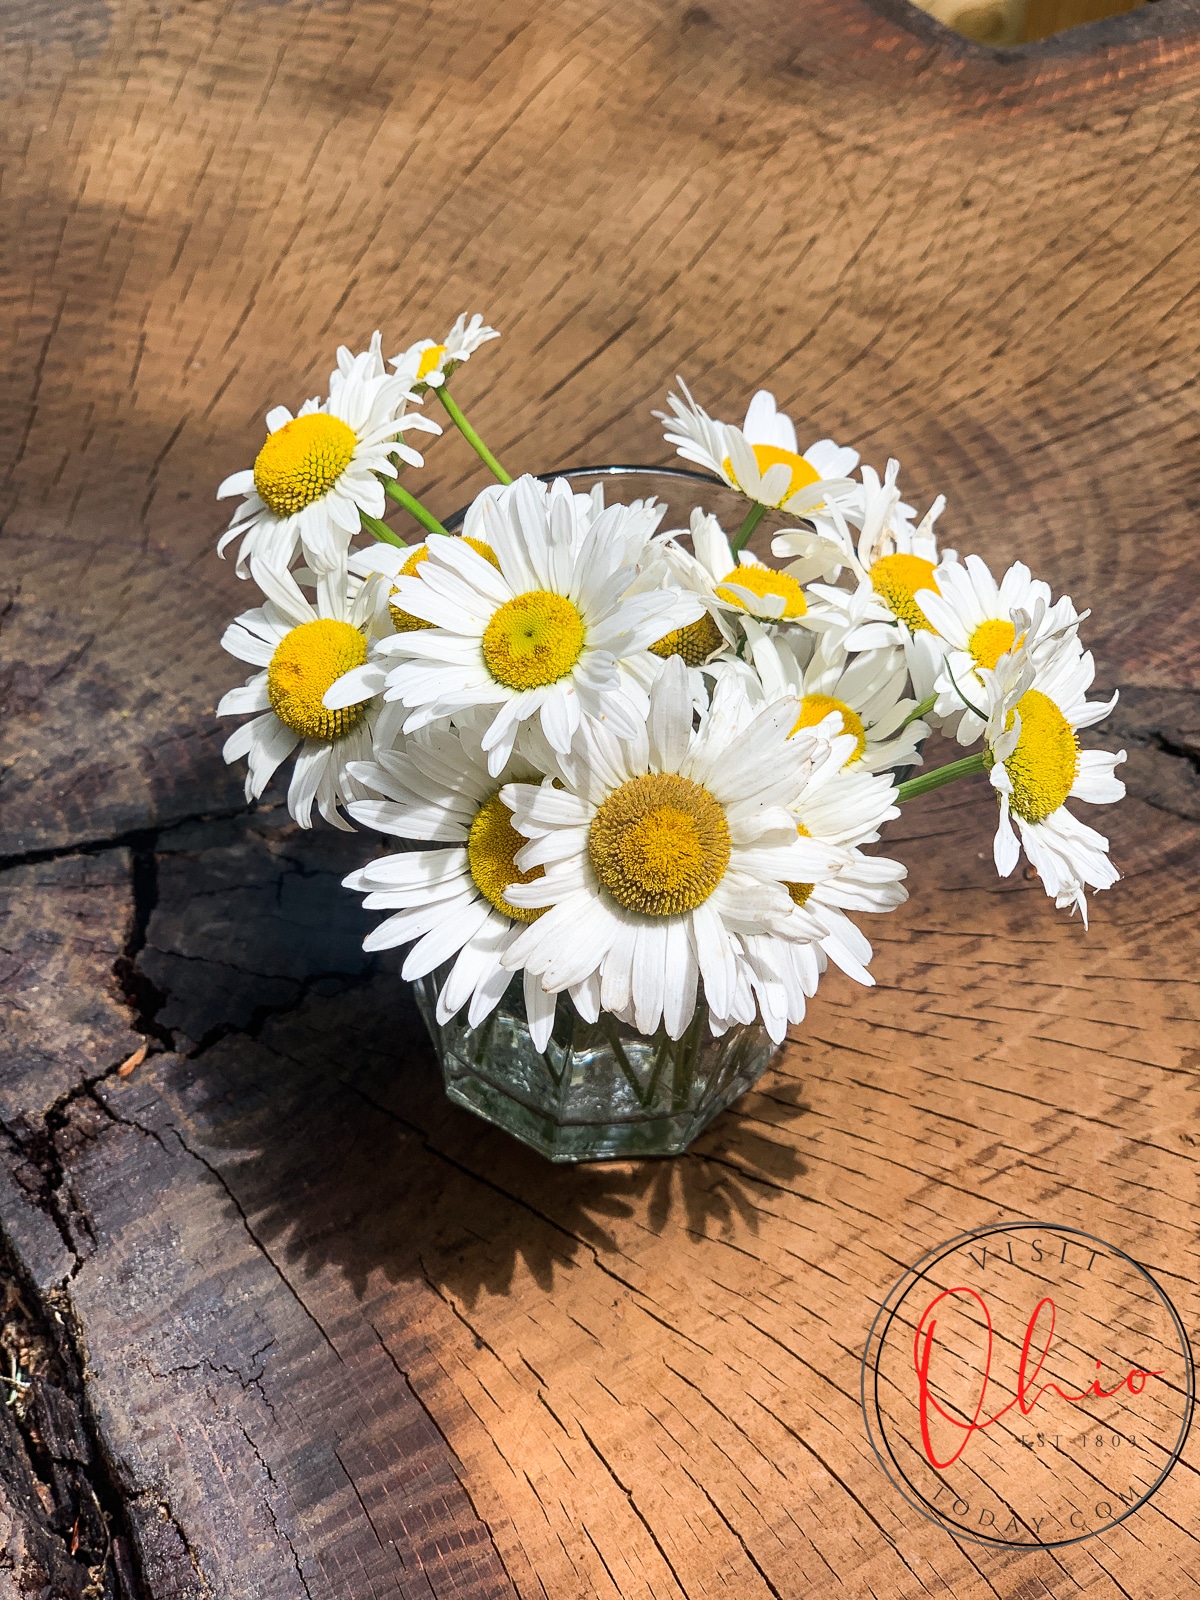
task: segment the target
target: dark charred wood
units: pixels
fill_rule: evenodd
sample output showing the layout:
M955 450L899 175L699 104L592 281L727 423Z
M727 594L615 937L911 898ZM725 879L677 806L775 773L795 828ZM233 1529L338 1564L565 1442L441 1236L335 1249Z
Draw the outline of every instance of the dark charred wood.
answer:
M1195 1443L1148 1507L1100 1541L1017 1557L956 1546L894 1496L866 1446L858 1410L858 1359L875 1305L904 1263L968 1226L1035 1212L1089 1228L1153 1264L1195 1330L1198 753L1196 603L1195 0L1169 0L1037 45L997 53L959 41L901 0L715 0L702 6L300 4L10 4L0 4L5 257L0 610L0 1223L9 1253L0 1348L0 1595L202 1600L799 1597L831 1590L905 1600L1090 1592L1172 1598L1200 1584L1194 1513ZM249 813L212 707L243 670L219 650L221 628L252 597L215 555L218 481L253 457L266 408L317 392L340 340L360 346L381 323L389 350L478 307L505 331L462 375L466 409L515 469L667 457L648 415L677 370L711 409L733 417L765 382L811 437L829 433L901 460L911 501L949 493L944 539L1002 566L1018 556L1094 613L1088 635L1105 681L1126 687L1102 741L1127 746L1130 801L1102 819L1125 880L1095 903L1090 933L1055 913L1032 875L995 880L985 785L938 792L906 808L888 843L911 866L911 902L874 926L876 989L830 975L779 1065L680 1161L557 1171L448 1104L396 962L363 957L364 914L338 883L379 841L295 829L275 788ZM451 436L431 450L422 492L447 513L482 484L465 444ZM30 1386L3 1404L9 1354Z

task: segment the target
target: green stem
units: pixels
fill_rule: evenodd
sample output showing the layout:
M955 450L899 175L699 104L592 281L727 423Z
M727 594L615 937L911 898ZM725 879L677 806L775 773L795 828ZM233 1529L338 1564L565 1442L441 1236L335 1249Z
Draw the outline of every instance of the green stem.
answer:
M937 698L936 692L915 706L897 730L896 734L900 733L912 723L934 709Z
M385 493L400 504L431 534L447 535L447 530L421 503L416 497L395 480L389 478L383 480Z
M478 1033L474 1055L474 1065L483 1066L490 1045L497 1018L497 1008L492 1011Z
M665 1026L661 1027L662 1038L658 1047L650 1076L644 1094L643 1103L647 1109L653 1105L662 1071L671 1052L672 1043L666 1033Z
M363 527L369 531L378 540L403 549L407 548L403 540L384 522L368 514L360 509L360 517Z
M436 391L441 402L455 425L494 475L503 485L511 484L512 478L488 448L479 435L469 422L449 392L447 384L443 383Z
M755 502L730 544L732 554L736 556L745 548L758 525L765 515L768 508L762 504Z
M611 1045L618 1064L638 1103L644 1105L642 1087L629 1062L619 1037L616 1020L608 1012L601 1012L600 1019L601 1027Z
M973 754L902 783L897 790L897 799L902 803L917 797L958 779L987 771L986 751L978 751Z
M706 1013L698 1004L692 1021L676 1047L672 1093L672 1112L687 1110L694 1081L702 1028L706 1020Z

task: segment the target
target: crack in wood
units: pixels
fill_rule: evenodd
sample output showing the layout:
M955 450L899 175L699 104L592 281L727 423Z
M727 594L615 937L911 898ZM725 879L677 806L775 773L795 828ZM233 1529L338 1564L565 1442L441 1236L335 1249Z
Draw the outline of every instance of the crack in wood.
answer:
M42 1295L25 1277L8 1244L0 1246L0 1286L4 1302L0 1317L0 1349L9 1357L11 1373L21 1374L22 1390L10 1384L7 1403L0 1406L0 1523L17 1511L24 1532L14 1540L10 1526L7 1550L12 1578L22 1594L39 1591L39 1580L56 1600L150 1600L129 1549L129 1511L87 1403L80 1345L68 1295L57 1290Z
M1200 820L1195 692L1130 684L1100 741L1128 746L1129 805L1110 817L1125 884L1100 899L1086 947L1027 877L997 883L977 802L920 801L889 836L913 866L911 904L874 930L879 988L854 993L832 972L765 1093L668 1171L551 1172L446 1105L391 965L365 965L338 880L355 845L288 836L280 803L245 810L212 707L231 680L219 629L250 596L214 558L213 489L275 400L297 400L327 371L298 328L333 343L369 336L378 306L438 320L473 281L505 329L478 390L478 420L506 461L644 456L648 410L677 370L703 399L737 408L759 383L879 464L896 447L916 497L951 491L948 537L1000 565L1020 556L1099 613L1092 646L1112 677L1172 684L1195 675L1185 611L1192 552L1194 94L1200 3L1172 0L1003 60L949 38L898 0L617 8L576 4L491 13L364 4L226 5L125 8L82 70L70 34L101 0L36 1L45 50L10 50L1 65L16 108L7 218L22 243L5 423L0 772L14 1065L0 1071L0 1205L55 1337L71 1342L128 1523L111 1537L111 1600L217 1595L257 1600L523 1596L863 1593L891 1600L1095 1588L1150 1595L1200 1583L1188 1462L1138 1523L1073 1554L994 1559L931 1536L889 1496L860 1436L856 1392L863 1323L892 1269L965 1223L1044 1206L1122 1238L1173 1273L1193 1327L1195 1126L1194 824ZM422 481L448 511L479 486L450 435ZM128 1080L113 1064L151 1046Z

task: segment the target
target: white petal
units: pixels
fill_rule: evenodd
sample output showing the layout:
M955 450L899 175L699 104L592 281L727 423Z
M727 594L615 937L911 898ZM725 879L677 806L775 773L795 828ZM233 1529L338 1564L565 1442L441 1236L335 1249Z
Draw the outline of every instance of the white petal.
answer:
M636 950L637 926L622 919L614 931L601 968L601 1001L605 1010L615 1014L629 1014L633 1005L633 978Z
M1018 841L1011 822L1007 795L1001 793L1000 804L1000 818L994 840L993 852L995 865L998 873L1001 877L1008 877L1017 865L1020 853Z
M456 926L473 902L472 894L467 893L459 899L401 911L386 920L368 934L363 943L363 950L370 952L389 948L412 941L439 925Z
M760 390L753 396L746 413L742 429L747 440L752 444L768 444L795 454L797 450L797 441L794 425L786 414L778 411L774 395L770 391Z
M1079 770L1069 796L1095 804L1113 803L1123 798L1126 791L1125 783L1115 776L1115 767L1126 760L1126 752L1081 751L1079 761Z
M592 811L580 797L559 789L529 784L508 784L500 792L501 799L514 813L514 825L522 832L526 832L526 824L539 833L546 829L573 828L585 826L590 822Z
M255 666L265 667L269 665L279 641L274 633L269 640L261 636L259 632L248 627L245 619L237 619L226 628L221 640L222 647L238 659Z
M253 798L260 795L279 766L301 742L301 737L271 713L249 725L257 731L254 740L248 751L250 786Z
M544 1053L553 1028L558 994L546 992L534 974L526 970L524 977L524 997L527 1020L534 1049L540 1053Z
M335 759L329 745L322 742L306 740L295 762L288 792L288 807L290 813L303 829L311 826L311 809L322 777L329 762Z
M694 941L697 964L704 984L706 1001L719 1016L727 1012L736 979L733 956L724 927L709 902L704 902L690 913L691 934Z
M511 970L525 964L540 974L546 987L566 988L582 982L598 969L620 928L619 920L591 892L581 891L568 896L526 929L506 954L503 964Z
M698 969L688 936L686 923L681 919L666 919L666 947L664 955L665 985L663 1003L663 1021L669 1037L678 1040L686 1030L694 1015L698 977Z
M405 981L413 981L439 966L472 937L488 919L493 909L489 902L480 897L474 902L426 933L411 949L402 967L402 975Z
M497 1003L511 978L500 966L500 956L510 939L511 925L500 913L493 911L492 915L460 951L439 997L437 1011L438 1021L446 1022L469 998L473 1001L481 989L491 993L498 989Z
M549 686L541 705L540 714L541 727L552 749L562 754L569 753L574 734L579 726L581 715L578 695L570 678Z
M217 715L222 716L237 714L256 713L269 710L270 702L266 677L263 673L248 684L228 691L222 698L217 707Z
M660 772L676 773L688 751L692 732L692 697L687 668L681 657L673 656L667 662L652 691L649 727L651 760Z
M253 468L234 473L223 480L218 489L216 496L217 500L237 495L248 495L254 492L254 477Z
M326 692L322 702L326 709L338 710L354 705L383 692L387 676L385 667L375 662L368 662L341 675Z
M265 732L268 724L273 718L273 714L268 712L265 716L261 716L251 722L243 724L233 731L223 746L223 758L227 764L247 755L254 744Z
M666 988L666 960L668 947L666 919L646 920L637 926L632 978L632 996L638 1031L647 1034L655 1032L661 1022Z

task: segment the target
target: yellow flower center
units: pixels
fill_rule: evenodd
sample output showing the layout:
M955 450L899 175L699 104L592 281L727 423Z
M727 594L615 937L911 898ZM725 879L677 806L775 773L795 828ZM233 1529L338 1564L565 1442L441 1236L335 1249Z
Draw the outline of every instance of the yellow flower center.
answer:
M389 612L395 631L399 633L430 628L434 625L409 613L397 605L389 603ZM428 558L427 544L422 544L413 550L400 570L399 576L411 576L415 574L419 565ZM486 542L470 536L455 536L463 537L468 545L499 571L499 562L494 552Z
M681 656L688 667L700 666L725 642L720 630L709 612L705 611L696 622L673 630L650 646L650 651L664 660L675 655Z
M529 591L500 606L487 625L482 639L483 658L494 680L520 692L550 684L569 674L583 651L585 640L584 622L575 606L567 598L549 591Z
M782 619L793 619L804 615L807 609L806 599L801 584L790 574L754 565L742 565L727 574L715 591L716 595L725 602L757 614L751 605L730 586L735 585L761 598L771 597L783 599Z
M1004 764L1012 785L1010 808L1017 816L1029 823L1041 822L1063 805L1077 777L1079 764L1079 744L1076 734L1060 709L1049 697L1037 690L1028 690L1015 707L1021 718L1021 728L1016 747ZM1010 711L1007 726L1012 727L1014 713Z
M266 505L279 516L291 515L324 496L332 487L350 462L358 442L355 432L339 418L321 413L310 413L290 421L268 436L256 459L253 470L255 489Z
M865 727L859 715L846 703L833 697L821 694L809 694L802 698L800 716L791 731L789 738L803 728L817 725L834 711L840 712L842 717L842 733L854 736L857 742L854 752L847 758L845 766L860 759L865 752L867 741Z
M790 481L783 495L774 503L779 506L801 489L820 480L820 473L802 456L782 448L765 444L754 444L752 448L760 474L765 474L770 467L781 463L789 467L791 474ZM724 471L736 487L741 488L733 471L731 460L727 457L722 464Z
M803 908L816 886L812 883L799 883L785 882L784 886L788 891L791 898L797 906ZM810 832L803 823L797 822L797 833L803 837L811 837Z
M929 589L939 593L934 577L934 565L931 561L909 554L897 553L877 559L869 570L873 588L898 618L906 623L912 631L926 630L934 631L914 599L916 590Z
M467 545L496 569L500 570L499 561L492 548L486 541L480 540L472 536L462 535Z
M977 665L992 670L1001 656L1013 648L1015 636L1015 629L1012 621L987 620L974 630L968 644L968 651Z
M331 712L322 703L326 691L346 672L367 662L367 644L362 632L348 623L330 619L316 619L294 627L279 643L268 666L268 693L272 711L287 727L306 738L330 741L340 738L358 725L366 714L369 701Z
M434 345L423 352L420 359L415 381L420 382L427 378L430 373L435 370L446 352L446 345Z
M511 814L496 792L480 807L469 830L467 845L468 862L475 884L488 901L500 912L513 920L526 923L536 920L546 908L525 908L509 904L504 892L514 883L528 883L544 876L544 867L538 866L527 872L520 871L514 864L515 854L528 842L512 827Z
M705 788L681 776L666 774L649 774L627 781L604 801L593 819L589 835L589 857L600 883L622 907L648 915L665 916L687 913L705 901L721 881L731 856L730 832L722 807Z

